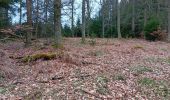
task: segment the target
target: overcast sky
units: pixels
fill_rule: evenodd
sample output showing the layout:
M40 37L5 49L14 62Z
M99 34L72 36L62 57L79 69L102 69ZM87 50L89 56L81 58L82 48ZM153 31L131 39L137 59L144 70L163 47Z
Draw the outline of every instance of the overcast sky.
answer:
M97 14L98 14L99 9L100 5L99 4L100 0L90 0L91 4L92 12L91 13L91 17L93 17ZM76 8L74 16L75 18L75 24L76 22L76 21L79 17L81 20L81 9L82 7L81 6L82 0L75 0L75 8ZM71 15L71 11L66 11L62 11L63 14L66 12L68 13L64 16L62 16L62 23L63 25L66 24L70 25L71 23L70 17L72 17L67 15ZM18 23L19 19L19 14L16 14L18 15L14 17L13 15L12 20L13 23ZM69 0L63 0L61 1L65 3L71 1ZM26 20L26 16L24 19L23 17L23 22L27 21ZM98 2L95 2L96 1Z

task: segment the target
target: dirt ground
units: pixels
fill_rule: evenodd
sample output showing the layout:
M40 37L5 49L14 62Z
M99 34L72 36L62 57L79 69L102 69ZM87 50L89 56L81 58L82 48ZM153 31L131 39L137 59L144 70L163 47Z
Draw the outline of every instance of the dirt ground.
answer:
M148 42L144 40L134 39L126 40L128 39L117 40L119 39L88 39L86 43L84 44L81 43L80 38L64 38L64 45L56 49L55 46L44 43L44 40L39 40L33 43L32 46L25 48L23 43L19 41L4 43L0 43L0 99L11 100L169 100L170 98L170 44L163 42ZM24 58L29 56L39 54L56 54L56 57L51 59L38 59L23 61Z

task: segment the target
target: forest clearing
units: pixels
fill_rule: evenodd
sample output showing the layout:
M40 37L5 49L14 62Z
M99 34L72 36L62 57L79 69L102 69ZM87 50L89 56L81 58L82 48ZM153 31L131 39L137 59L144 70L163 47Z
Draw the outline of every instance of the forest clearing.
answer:
M170 100L170 0L0 0L0 100Z
M136 39L98 39L87 39L87 41L84 45L80 42L80 38L64 38L64 44L62 47L56 48L52 45L47 45L44 39L40 39L33 42L31 46L27 48L23 48L24 43L19 41L11 42L0 44L0 56L1 54L0 62L1 68L0 75L0 99L19 100L89 100L112 100L116 99L120 100L125 99L137 99L141 100L154 99L166 99L170 98L170 44L165 42L148 42L144 40ZM45 57L52 54L56 54L51 58Z

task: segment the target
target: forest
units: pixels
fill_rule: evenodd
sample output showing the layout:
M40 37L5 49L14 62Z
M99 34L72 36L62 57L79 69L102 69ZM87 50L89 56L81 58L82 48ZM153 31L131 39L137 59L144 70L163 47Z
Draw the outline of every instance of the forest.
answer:
M0 0L0 99L3 100L170 100L170 0Z

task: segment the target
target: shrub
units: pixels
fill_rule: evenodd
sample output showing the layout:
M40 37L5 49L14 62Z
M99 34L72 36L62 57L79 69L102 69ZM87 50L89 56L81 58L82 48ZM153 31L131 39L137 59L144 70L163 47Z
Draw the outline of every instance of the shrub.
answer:
M151 19L150 19L144 28L145 36L146 40L155 41L158 37L153 34L154 31L157 31L160 24L158 20L154 18L153 18Z

